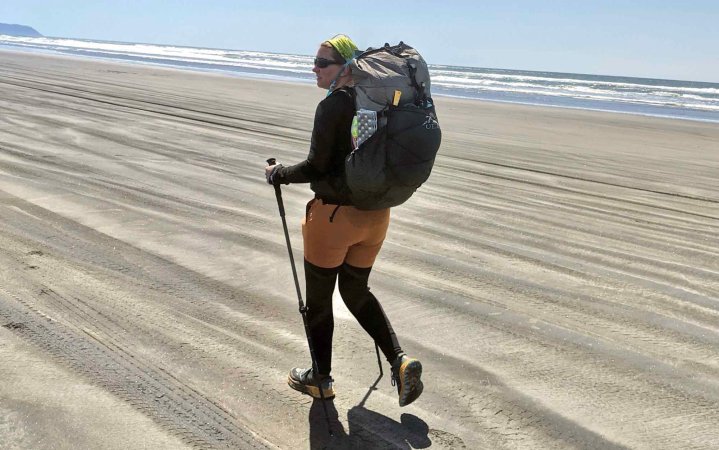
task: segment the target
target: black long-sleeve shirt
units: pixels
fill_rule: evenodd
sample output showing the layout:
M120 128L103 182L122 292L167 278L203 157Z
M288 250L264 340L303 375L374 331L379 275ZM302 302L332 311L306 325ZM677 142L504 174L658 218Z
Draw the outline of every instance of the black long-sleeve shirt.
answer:
M294 165L278 169L276 176L279 182L285 184L310 182L310 188L321 198L340 201L345 204L349 204L346 184L344 180L344 160L352 150L351 125L355 113L354 100L349 90L342 88L335 91L319 103L316 109L309 153L306 160Z

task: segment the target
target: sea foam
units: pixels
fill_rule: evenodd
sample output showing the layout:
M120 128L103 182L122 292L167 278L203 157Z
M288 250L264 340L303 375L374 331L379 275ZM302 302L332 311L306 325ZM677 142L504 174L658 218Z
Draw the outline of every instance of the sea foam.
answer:
M696 82L626 77L494 69L429 64L433 94L485 100L642 114L719 122L719 84ZM312 56L265 52L152 44L102 41L45 37L37 38L0 36L0 46L11 48L161 65L204 71L219 71L234 75L307 82L312 81Z

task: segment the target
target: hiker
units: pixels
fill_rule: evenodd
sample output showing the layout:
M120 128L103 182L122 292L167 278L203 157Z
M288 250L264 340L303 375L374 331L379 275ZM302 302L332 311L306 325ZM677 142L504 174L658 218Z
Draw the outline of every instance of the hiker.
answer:
M368 280L375 260L385 238L390 219L390 209L362 210L355 208L346 193L346 185L343 179L345 158L352 150L351 126L355 113L350 70L346 63L353 58L357 47L348 36L339 35L322 43L317 51L313 69L318 87L329 90L327 97L319 103L316 110L308 159L292 166L284 167L280 164L266 166L265 173L269 184L309 183L315 195L307 204L302 226L308 326L317 361L317 374L311 369L292 368L287 383L294 389L320 399L319 385L326 399L335 397L331 374L333 322L332 298L336 281L343 301L359 323L378 345L392 367L393 383L397 385L400 406L408 405L422 393L423 385L420 379L422 368L420 361L407 356L403 351L389 321L376 297L369 291Z

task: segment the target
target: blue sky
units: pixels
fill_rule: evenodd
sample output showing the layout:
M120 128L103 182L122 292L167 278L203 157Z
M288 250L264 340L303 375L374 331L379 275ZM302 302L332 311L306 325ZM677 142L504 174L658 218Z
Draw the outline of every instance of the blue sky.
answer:
M362 48L402 40L419 49L429 63L501 68L635 76L719 82L719 1L579 0L432 1L428 0L371 2L238 0L148 0L144 1L96 0L1 0L0 5L0 22L30 25L46 36L69 37L306 54L314 54L318 43L339 32L349 34Z

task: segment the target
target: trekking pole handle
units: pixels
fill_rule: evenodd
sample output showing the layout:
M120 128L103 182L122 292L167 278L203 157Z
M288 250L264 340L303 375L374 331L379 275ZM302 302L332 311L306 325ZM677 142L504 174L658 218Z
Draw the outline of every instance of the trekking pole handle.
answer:
M285 212L283 203L282 198L280 185L274 185L274 188L278 204L280 215L283 219L285 216ZM269 166L272 166L277 164L276 158L268 158L266 161Z

